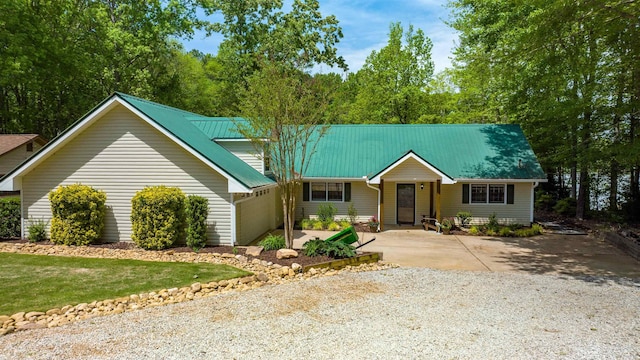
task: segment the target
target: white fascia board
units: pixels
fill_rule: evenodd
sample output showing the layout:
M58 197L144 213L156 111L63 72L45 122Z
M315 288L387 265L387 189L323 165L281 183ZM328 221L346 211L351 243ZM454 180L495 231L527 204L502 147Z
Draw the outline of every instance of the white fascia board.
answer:
M361 177L351 178L329 177L305 177L301 179L303 180L301 181L314 181L335 182L356 181L366 181L365 179Z
M176 137L171 133L149 118L143 113L139 111L134 107L125 101L121 101L118 99L119 103L121 104L138 116L150 125L172 140L175 143L181 147L227 179L228 183L228 192L233 193L233 192L240 193L251 193L251 189L247 187L215 164L211 162L199 153L192 149L192 148Z
M21 178L51 155L52 151L54 152L59 148L64 145L77 136L82 130L87 128L117 104L114 103L123 103L115 96L88 115L71 129L58 138L51 144L47 144L45 148L37 153L16 170L0 184L0 190L21 190Z
M458 178L456 182L465 183L528 183L543 182L547 182L547 179L492 179L470 178Z
M442 184L455 184L457 181L451 178L447 175L443 173L432 165L422 159L418 156L413 153L414 152L410 152L404 156L383 171L372 178L371 177L370 183L375 184L380 184L380 181L383 176L394 169L405 161L411 158L417 161L422 165L433 172L441 178Z

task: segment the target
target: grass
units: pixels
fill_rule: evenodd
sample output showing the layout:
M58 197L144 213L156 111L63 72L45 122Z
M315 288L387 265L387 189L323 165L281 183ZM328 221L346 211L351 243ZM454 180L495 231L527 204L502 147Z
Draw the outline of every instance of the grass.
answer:
M0 314L9 315L22 311L45 311L53 308L126 296L168 288L187 286L194 282L209 282L245 276L251 273L226 265L202 263L157 262L134 260L48 256L7 253L0 253Z

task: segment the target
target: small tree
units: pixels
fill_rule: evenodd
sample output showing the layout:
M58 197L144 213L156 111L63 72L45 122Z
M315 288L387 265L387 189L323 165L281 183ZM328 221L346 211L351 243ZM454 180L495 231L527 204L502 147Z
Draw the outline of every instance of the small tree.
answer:
M188 195L186 203L186 221L187 225L186 234L186 244L196 252L205 246L207 239L206 235L207 231L208 203L208 199L201 196L193 195Z
M243 95L242 108L247 124L238 124L239 131L254 144L259 153L267 154L271 159L270 166L281 192L281 199L283 208L285 237L287 248L293 248L293 228L295 220L296 195L300 189L302 178L319 140L329 128L323 124L323 114L329 102L330 90L314 77L281 64L267 62L260 71L248 78L248 89Z

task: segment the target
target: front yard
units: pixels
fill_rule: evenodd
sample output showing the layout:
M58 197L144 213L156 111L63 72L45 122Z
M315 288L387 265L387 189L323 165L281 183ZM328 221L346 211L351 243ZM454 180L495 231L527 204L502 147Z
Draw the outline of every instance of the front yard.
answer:
M192 283L217 281L249 275L248 272L226 265L205 263L161 262L120 259L110 259L52 256L5 253L0 253L0 283L2 287L0 294L0 315L9 315L22 311L42 311L71 304L96 301L158 290L165 288L188 286Z

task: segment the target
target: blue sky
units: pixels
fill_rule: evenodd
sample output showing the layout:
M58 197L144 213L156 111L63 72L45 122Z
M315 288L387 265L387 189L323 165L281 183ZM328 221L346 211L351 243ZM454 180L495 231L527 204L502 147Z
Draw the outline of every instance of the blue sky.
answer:
M451 65L452 51L458 38L456 32L444 23L448 18L450 10L445 7L447 0L410 0L406 1L380 0L319 0L321 13L325 16L333 14L338 18L344 36L338 45L338 52L346 61L351 72L356 72L363 64L367 56L374 50L378 50L385 46L388 39L389 28L390 22L401 22L405 30L410 23L416 28L420 28L433 42L432 58L435 64L435 71L438 72ZM187 50L197 49L203 52L215 54L222 37L217 35L206 38L199 32L192 40L184 41L184 45ZM326 66L313 69L318 72L331 72L331 68Z

